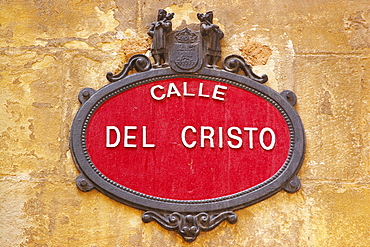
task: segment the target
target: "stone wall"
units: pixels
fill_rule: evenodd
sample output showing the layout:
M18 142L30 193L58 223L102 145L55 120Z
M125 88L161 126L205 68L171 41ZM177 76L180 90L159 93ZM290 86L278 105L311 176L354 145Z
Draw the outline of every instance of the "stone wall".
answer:
M203 1L169 0L154 1L118 0L62 0L58 1L28 0L3 0L0 4L0 141L0 246L370 246L369 230L370 174L369 145L370 93L370 7L367 0L320 1L316 0ZM236 54L244 56L256 74L266 74L270 77L267 85L278 91L293 90L298 97L297 109L305 126L307 141L307 153L299 176L302 182L302 190L293 194L282 192L260 203L238 211L238 222L233 225L224 222L214 230L200 234L195 242L188 244L175 232L168 232L155 223L144 224L141 220L142 211L121 204L94 190L86 194L76 189L75 178L79 173L74 165L69 148L69 132L73 118L80 105L77 99L78 92L85 87L100 88L108 83L105 77L106 71L119 72L130 56L137 53L149 55L150 40L145 32L155 18L159 7L177 13L173 23L175 29L198 22L195 13L213 10L216 24L224 30L225 36L222 42L223 55Z

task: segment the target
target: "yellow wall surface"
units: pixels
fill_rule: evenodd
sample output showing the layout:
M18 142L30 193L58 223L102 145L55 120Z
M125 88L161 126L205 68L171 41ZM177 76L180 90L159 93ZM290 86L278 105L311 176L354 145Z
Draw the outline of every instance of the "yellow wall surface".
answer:
M370 162L369 158L370 108L370 6L368 0L270 0L196 1L176 0L140 1L132 0L1 0L0 5L0 241L0 246L263 246L370 246ZM259 203L236 212L239 221L235 224L223 223L211 232L202 232L195 242L187 243L176 233L165 230L156 223L141 223L142 211L121 204L94 190L84 194L76 188L75 179L79 174L73 161L69 147L69 133L73 118L80 106L77 96L81 88L90 87L97 89L109 83L104 76L109 70L117 74L132 54L149 54L150 40L145 33L161 7L175 13L174 29L197 23L196 13L213 10L216 24L224 31L225 37L222 41L222 55L238 54L244 56L256 73L269 75L268 86L278 91L293 90L299 99L296 108L305 126L307 144L305 160L299 173L303 188L292 195L283 191Z

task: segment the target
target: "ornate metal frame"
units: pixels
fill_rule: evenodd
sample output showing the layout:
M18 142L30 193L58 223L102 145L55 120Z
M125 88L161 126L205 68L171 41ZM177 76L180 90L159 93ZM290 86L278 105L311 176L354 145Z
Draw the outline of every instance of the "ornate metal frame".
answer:
M249 206L265 199L282 190L292 193L297 191L300 187L300 181L297 175L303 161L305 149L305 138L303 125L298 114L293 107L296 103L297 99L294 93L290 91L284 91L280 94L272 89L262 84L268 80L266 74L260 77L254 74L250 67L241 56L231 55L225 58L222 65L223 69L205 67L201 58L205 56L205 49L201 49L203 55L198 57L195 53L195 59L199 59L194 67L188 69L180 68L170 59L169 67L153 68L149 58L139 54L132 57L119 74L108 73L107 78L111 83L96 91L90 88L81 89L78 97L82 105L74 119L71 130L70 146L74 160L81 174L77 177L76 182L79 189L86 192L95 188L104 194L122 203L145 211L142 218L144 222L155 221L168 230L176 231L188 242L194 241L201 231L210 231L224 220L234 223L237 221L237 217L233 211ZM99 172L90 159L85 144L86 130L90 119L95 110L108 99L131 88L155 81L181 77L188 77L206 79L230 84L250 92L266 100L276 107L285 119L288 125L290 133L290 148L287 160L280 170L271 178L256 186L238 193L217 198L204 200L176 200L154 197L134 191L112 181ZM199 34L195 37L190 30L186 29L183 33L190 33L192 40L201 39ZM172 50L170 56L176 57L177 51L173 47L174 43L169 43ZM127 75L131 70L137 70L135 74ZM238 73L242 71L244 75Z

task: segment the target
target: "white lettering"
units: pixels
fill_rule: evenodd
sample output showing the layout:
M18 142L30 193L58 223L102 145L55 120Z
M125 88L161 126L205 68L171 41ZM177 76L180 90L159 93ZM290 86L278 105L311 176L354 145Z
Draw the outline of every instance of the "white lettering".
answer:
M180 97L181 97L181 95L174 83L170 83L169 86L167 94L167 97L171 97L170 96L175 94L176 95Z
M242 134L242 130L241 132L240 128L236 127L230 127L227 132L230 139L237 140L238 142L238 144L233 146L232 141L228 141L228 144L230 148L232 148L236 149L241 147L243 142L242 143L242 139L238 136L232 134L232 131L235 130L236 130L239 135Z
M136 146L136 144L130 144L129 145L128 140L132 140L136 139L136 136L129 136L128 133L129 130L136 130L137 128L137 126L124 126L124 147L128 147L135 148Z
M214 142L213 138L214 134L214 129L212 127L206 126L201 126L201 134L200 139L201 145L200 145L203 149L205 146L205 139L208 139L210 142L210 147L213 148L214 148ZM209 135L205 135L205 131L208 130L210 131Z
M189 90L188 86L188 82L184 81L183 84L183 90L181 93L175 83L169 83L167 90L167 92L165 87L161 85L156 85L151 87L150 92L150 94L153 99L158 101L163 100L164 100L166 96L168 98L174 95L178 96L179 97L183 96L186 97L195 97L196 95L197 94L187 91ZM215 85L213 89L212 95L211 99L217 100L224 101L225 99L226 92L222 90L226 90L229 88L228 87L220 85ZM197 96L206 98L210 98L210 95L204 93L204 83L199 83L198 88L198 92ZM160 92L157 91L163 91L159 94Z
M219 127L219 148L223 148L223 136L222 127Z
M259 137L260 144L264 150L270 150L275 146L276 138L274 131L270 128L268 127L266 127L261 130ZM266 146L264 142L264 136L265 132L269 132L271 135L271 142L269 146Z
M187 90L187 82L183 82L183 95L186 96L190 96L191 97L196 95L194 94L188 93Z
M226 86L218 85L217 84L214 88L213 95L212 93L212 98L216 100L224 101L226 99L216 96L219 95L223 95L224 97L225 93L226 92L221 92L217 90L220 89L226 90L227 88Z
M143 131L143 147L155 147L155 144L148 144L147 141L147 133L146 126L144 126L142 127Z
M218 148L223 149L225 141L229 147L233 149L238 149L243 147L244 142L247 143L247 139L249 139L249 149L254 149L254 132L259 133L259 143L262 148L267 151L271 150L275 147L276 143L276 137L275 133L271 128L267 127L263 128L260 132L257 127L245 127L241 128L233 126L227 129L227 136L228 140L226 141L223 135L224 127L220 127L214 128L210 126L200 126L199 135L197 135L197 129L192 126L187 126L182 129L181 135L181 139L184 146L188 148L193 148L197 146L197 141L193 141L190 143L187 141L186 136L189 130L196 136L200 139L200 147L205 149L206 145L206 141L209 141L209 145L210 149L215 147L215 140L214 138L218 139ZM243 130L247 132L246 137L242 136ZM271 138L268 136L266 136L266 132L270 133ZM270 141L270 143L265 143ZM218 133L215 132L218 131Z
M203 83L200 83L199 87L199 91L198 96L203 97L211 97L208 95L203 94Z
M245 132L246 131L249 131L249 149L253 149L253 131L257 131L258 129L259 128L248 127L244 127Z
M189 128L193 133L196 133L196 129L192 126L187 126L185 127L184 127L182 131L181 136L182 143L183 143L185 147L189 148L193 148L196 144L196 141L193 141L191 144L187 143L186 138L186 132Z
M165 98L165 94L163 94L159 97L156 96L154 92L154 90L158 88L158 89L163 90L164 88L164 87L160 85L156 85L152 87L150 91L151 97L154 99L160 101L158 100L163 100Z
M119 129L115 126L106 126L106 147L117 147L120 141L120 133ZM116 139L114 143L109 143L111 142L110 137L111 130L114 130L116 133Z

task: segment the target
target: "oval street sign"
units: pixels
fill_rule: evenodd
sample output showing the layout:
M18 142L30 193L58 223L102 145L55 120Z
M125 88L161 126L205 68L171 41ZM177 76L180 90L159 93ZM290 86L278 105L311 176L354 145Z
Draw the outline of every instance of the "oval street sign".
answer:
M197 14L200 21L200 31L193 31L187 28L172 32L171 20L175 14L160 10L158 16L158 22L154 22L147 33L153 38L152 52L155 65L144 55L133 55L118 75L106 74L110 84L96 91L90 88L83 89L78 96L82 104L72 124L70 146L74 160L81 173L77 179L77 187L84 192L94 188L120 202L146 211L143 215L143 222L155 220L166 229L177 231L187 241L194 241L201 231L209 231L225 220L235 224L237 218L234 211L261 201L282 190L294 192L301 188L297 174L303 161L305 146L304 127L295 109L296 97L290 90L279 93L261 83L267 82L267 76L260 77L254 74L243 58L237 55L230 55L224 59L222 70L217 67L221 52L219 43L224 34L217 26L212 24L213 13ZM129 76L131 70L138 71Z
M304 151L304 138L303 127L297 113L288 101L279 94L267 87L242 76L219 70L216 77L213 70L205 68L198 74L173 74L170 69L164 69L156 72L154 77L151 71L136 74L102 88L96 92L83 104L74 121L71 136L73 153L81 171L93 183L96 188L120 201L145 210L152 209L193 212L210 211L244 207L266 198L284 188L295 176L300 167ZM196 206L188 208L189 204Z

